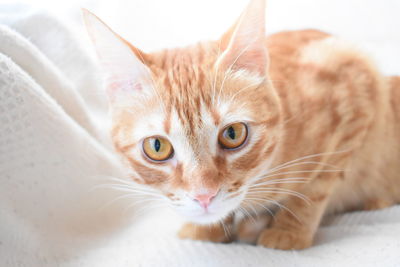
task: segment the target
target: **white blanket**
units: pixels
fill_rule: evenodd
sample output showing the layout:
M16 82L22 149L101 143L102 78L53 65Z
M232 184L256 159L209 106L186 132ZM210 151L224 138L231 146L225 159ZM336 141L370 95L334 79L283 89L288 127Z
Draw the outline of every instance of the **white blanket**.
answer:
M400 266L400 206L372 212L357 212L328 218L317 234L315 247L302 251L278 251L242 244L216 244L177 239L175 233L181 222L172 212L160 210L145 216L128 209L129 200L114 201L119 194L115 191L97 186L107 182L108 177L120 177L123 173L106 139L107 115L97 65L92 54L62 22L46 13L15 5L0 5L0 266L30 266L34 267L61 266L107 267L134 266L375 266Z

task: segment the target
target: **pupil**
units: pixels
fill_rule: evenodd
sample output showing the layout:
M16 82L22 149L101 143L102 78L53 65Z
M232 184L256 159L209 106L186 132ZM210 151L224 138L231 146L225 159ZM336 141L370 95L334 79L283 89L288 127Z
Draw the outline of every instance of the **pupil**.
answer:
M159 140L160 139L156 139L154 143L154 148L156 152L159 152L160 150L161 144Z
M235 131L232 126L228 128L228 135L231 139L235 139L236 136Z

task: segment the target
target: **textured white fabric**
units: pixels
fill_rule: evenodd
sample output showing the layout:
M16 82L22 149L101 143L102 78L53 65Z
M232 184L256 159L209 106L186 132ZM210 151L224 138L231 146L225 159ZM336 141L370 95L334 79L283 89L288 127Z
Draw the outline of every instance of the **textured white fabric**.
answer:
M110 150L106 140L106 112L100 80L96 75L99 71L92 55L58 19L42 12L16 5L0 6L0 84L0 266L30 266L34 267L61 266L115 267L126 266L358 266L400 266L400 206L373 212L358 212L328 218L317 234L315 247L299 252L278 251L241 244L215 244L176 239L175 233L182 221L169 211L159 210L147 216L138 215L133 217L125 210L130 201L109 203L118 196L116 192L95 186L105 182L105 176L121 176L121 169Z

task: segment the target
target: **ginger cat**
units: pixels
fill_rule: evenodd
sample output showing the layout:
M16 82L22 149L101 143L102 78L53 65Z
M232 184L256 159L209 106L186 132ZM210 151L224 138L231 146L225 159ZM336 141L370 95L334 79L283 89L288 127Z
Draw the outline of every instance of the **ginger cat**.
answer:
M151 53L144 53L116 34L91 13L84 11L85 22L107 76L106 83L112 122L111 136L116 150L126 164L131 179L167 202L191 222L183 226L179 237L222 242L238 239L277 249L303 249L311 246L322 217L328 213L359 209L378 209L400 202L400 77L383 77L368 57L348 44L317 30L283 32L265 37L265 0L252 0L237 22L217 41L202 42L192 46ZM274 219L267 217L270 212Z

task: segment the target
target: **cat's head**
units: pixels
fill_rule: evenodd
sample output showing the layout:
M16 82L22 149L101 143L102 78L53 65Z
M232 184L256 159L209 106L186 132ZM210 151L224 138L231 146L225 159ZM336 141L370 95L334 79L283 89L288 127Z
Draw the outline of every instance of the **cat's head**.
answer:
M272 160L282 134L280 107L276 93L267 77L268 59L265 43L264 15L265 7L263 0L253 0L234 26L217 41L206 42L184 48L166 50L150 54L145 54L117 35L92 14L85 12L85 21L107 75L107 93L109 98L112 121L112 136L115 147L129 168L132 179L138 183L148 185L164 196L176 210L194 222L201 223L215 222L223 218L240 206L246 194L249 185L267 170Z

